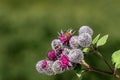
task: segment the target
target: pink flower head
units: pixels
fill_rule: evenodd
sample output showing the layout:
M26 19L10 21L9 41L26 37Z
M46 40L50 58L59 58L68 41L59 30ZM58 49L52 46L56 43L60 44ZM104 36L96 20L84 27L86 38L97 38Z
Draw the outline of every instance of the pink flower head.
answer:
M56 58L56 52L53 50L52 50L48 52L48 56L49 60L53 60L52 61L56 60L57 56Z
M47 67L47 62L48 61L44 60L42 62L42 67L43 69Z
M68 43L72 35L72 30L69 30L65 32L60 34L59 38L62 43Z
M67 56L63 55L62 55L59 60L60 62L61 67L64 69L66 69L67 68L69 64L69 60Z

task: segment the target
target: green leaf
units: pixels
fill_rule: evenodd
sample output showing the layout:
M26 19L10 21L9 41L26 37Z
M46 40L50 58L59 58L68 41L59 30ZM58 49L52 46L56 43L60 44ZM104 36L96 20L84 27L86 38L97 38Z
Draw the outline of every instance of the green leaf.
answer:
M103 37L98 40L97 45L98 46L102 46L107 42L108 36L109 35L104 35Z
M114 63L117 68L120 68L120 50L115 51L112 55L112 59L113 65Z
M100 34L99 34L93 39L92 43L93 45L96 44L100 36Z
M86 53L87 52L89 51L89 48L84 48L82 51Z

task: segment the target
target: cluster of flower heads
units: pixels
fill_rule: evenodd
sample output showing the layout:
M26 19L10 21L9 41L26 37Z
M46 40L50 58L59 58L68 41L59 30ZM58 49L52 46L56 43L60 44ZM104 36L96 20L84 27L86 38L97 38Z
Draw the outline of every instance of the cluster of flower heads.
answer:
M39 61L36 65L36 70L40 73L46 74L47 75L51 75L63 73L64 71L74 69L75 65L80 63L81 64L80 62L83 60L84 60L84 53L82 52L82 48L89 47L91 44L92 40L93 30L88 26L81 26L78 32L78 35L74 35L73 31L72 30L68 30L64 32L61 31L60 35L59 33L59 38L57 39L55 39L51 42L52 50L49 51L47 57L48 55L48 59L43 60Z

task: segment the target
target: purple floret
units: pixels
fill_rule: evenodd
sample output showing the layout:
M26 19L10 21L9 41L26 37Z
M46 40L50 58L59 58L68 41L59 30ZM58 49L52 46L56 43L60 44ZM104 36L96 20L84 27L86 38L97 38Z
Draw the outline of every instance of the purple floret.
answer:
M48 56L49 60L53 60L52 61L56 60L57 56L56 58L56 52L53 50L52 50L48 52Z
M61 67L64 69L66 69L67 68L69 64L69 60L67 56L63 55L59 58L59 59Z

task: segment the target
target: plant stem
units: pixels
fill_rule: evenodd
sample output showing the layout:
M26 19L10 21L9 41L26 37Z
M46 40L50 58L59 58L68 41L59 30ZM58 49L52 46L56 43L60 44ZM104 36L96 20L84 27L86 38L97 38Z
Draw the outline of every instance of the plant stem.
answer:
M80 63L82 65L87 68L91 67L89 65L89 64L86 63L85 60L81 60Z
M90 71L92 71L97 72L102 74L109 75L113 75L113 73L111 72L103 71L103 70L92 67L91 66Z
M116 74L117 70L117 67L115 65L113 74Z
M97 48L92 47L92 50L102 59L111 71L111 72L115 72L114 71L110 65L105 58L97 49Z
M104 71L93 67L91 67L88 69L89 68L85 69L86 72L91 71L95 72L106 75L115 77L116 79L120 80L120 75L114 74L111 72Z

